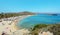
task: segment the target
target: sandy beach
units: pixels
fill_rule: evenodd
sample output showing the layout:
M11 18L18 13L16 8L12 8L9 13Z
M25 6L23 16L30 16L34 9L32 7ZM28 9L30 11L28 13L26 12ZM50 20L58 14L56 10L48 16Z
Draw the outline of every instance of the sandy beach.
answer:
M8 21L4 21L4 18L1 23L0 21L0 35L4 32L4 33L11 34L19 29L18 28L16 25L19 21L27 17L31 16L32 15L29 15L25 16L21 16L13 17L14 20L12 21L12 20L10 21L6 20ZM14 18L15 18L16 19L14 19Z

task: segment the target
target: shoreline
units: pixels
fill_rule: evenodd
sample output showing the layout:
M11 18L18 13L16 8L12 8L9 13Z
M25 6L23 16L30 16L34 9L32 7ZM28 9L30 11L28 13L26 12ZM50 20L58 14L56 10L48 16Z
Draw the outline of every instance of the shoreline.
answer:
M28 15L26 16L20 16L20 18L19 19L15 21L15 23L16 21L15 26L19 31L21 29L17 26L16 25L18 23L20 23L18 22L28 17L32 16L33 15Z

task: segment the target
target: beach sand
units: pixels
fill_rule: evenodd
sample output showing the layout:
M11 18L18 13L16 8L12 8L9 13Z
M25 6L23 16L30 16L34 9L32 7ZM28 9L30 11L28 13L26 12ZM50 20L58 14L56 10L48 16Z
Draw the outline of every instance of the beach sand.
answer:
M19 21L27 17L31 16L32 15L28 15L26 16L19 16L18 19L16 19L12 21L4 21L0 22L0 35L4 32L4 33L11 34L16 31L20 29L15 25L19 22ZM10 23L10 24L9 25L9 23Z

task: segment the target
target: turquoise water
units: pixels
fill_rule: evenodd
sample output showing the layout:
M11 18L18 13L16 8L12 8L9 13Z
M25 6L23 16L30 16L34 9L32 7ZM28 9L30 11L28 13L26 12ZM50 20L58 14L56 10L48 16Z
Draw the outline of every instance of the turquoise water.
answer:
M20 26L24 28L28 28L32 27L37 24L51 24L60 23L60 15L55 15L57 16L53 15L41 14L37 15L36 15L28 17L20 21L17 25L20 27Z

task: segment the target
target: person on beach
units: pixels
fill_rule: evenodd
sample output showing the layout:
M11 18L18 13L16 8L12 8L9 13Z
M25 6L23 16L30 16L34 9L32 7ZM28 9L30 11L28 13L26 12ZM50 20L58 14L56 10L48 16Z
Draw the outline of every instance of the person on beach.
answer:
M6 35L7 34L3 32L2 35Z

